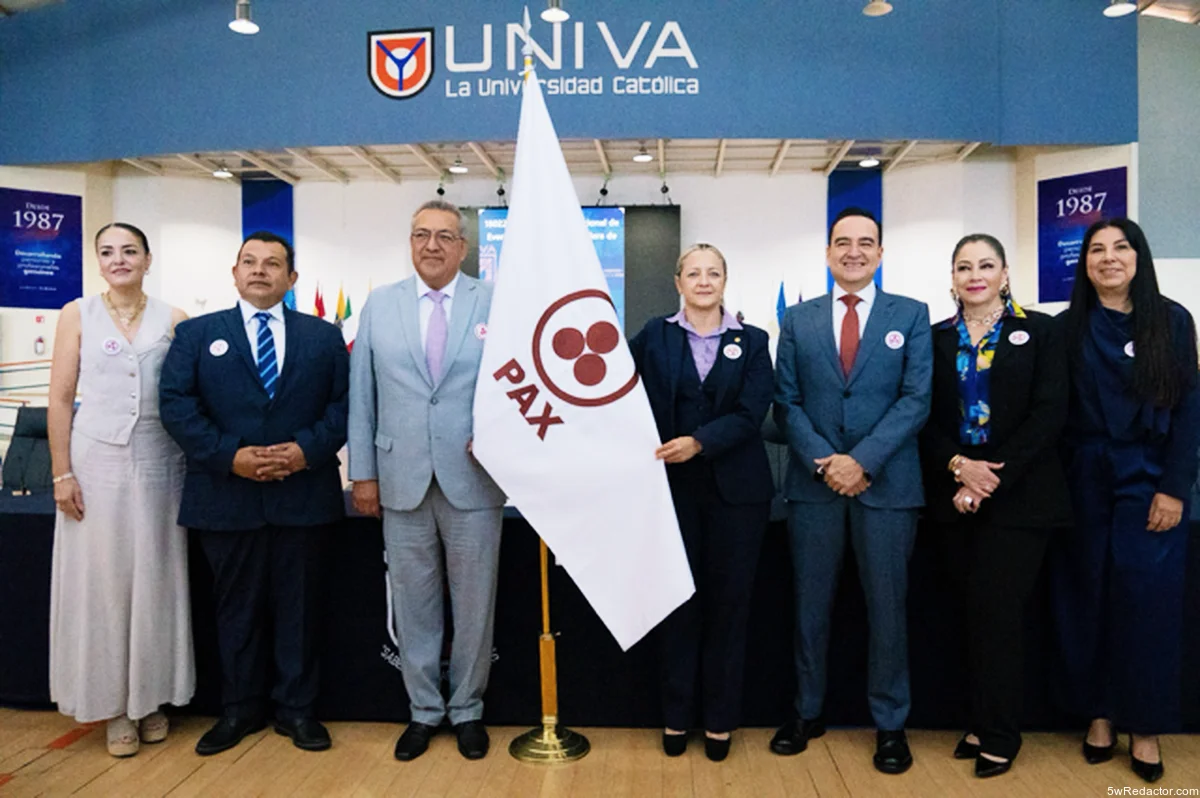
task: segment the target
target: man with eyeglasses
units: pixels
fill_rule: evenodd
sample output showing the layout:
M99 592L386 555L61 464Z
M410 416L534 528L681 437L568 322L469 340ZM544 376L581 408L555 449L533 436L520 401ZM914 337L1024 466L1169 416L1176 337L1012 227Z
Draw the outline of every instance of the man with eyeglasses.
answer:
M459 273L467 248L462 215L454 204L437 199L423 204L413 216L410 243L415 276L374 290L364 305L351 360L349 432L350 474L356 511L382 518L402 674L410 702L411 721L395 746L395 758L408 762L423 754L438 726L447 718L456 733L460 754L471 760L486 756L489 740L482 721L483 697L490 669L501 524L504 495L471 454L472 406L492 292L491 285ZM440 690L444 587L448 583L453 623L448 698Z

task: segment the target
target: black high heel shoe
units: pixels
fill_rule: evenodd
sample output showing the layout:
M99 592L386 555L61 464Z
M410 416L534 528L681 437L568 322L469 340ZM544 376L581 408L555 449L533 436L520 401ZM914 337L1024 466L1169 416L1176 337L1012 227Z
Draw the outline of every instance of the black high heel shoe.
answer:
M980 751L980 745L968 742L967 738L968 734L964 734L962 738L958 741L953 753L954 758L959 760L974 759L977 757Z
M1112 760L1115 746L1115 731L1113 734L1113 742L1106 746L1096 746L1087 742L1086 733L1082 746L1083 755L1087 763L1091 765L1099 764Z
M1149 783L1153 783L1162 778L1164 774L1164 767L1162 761L1161 746L1159 752L1159 761L1155 763L1151 763L1140 760L1133 755L1133 741L1131 733L1130 738L1130 747L1131 767L1132 771L1145 781Z

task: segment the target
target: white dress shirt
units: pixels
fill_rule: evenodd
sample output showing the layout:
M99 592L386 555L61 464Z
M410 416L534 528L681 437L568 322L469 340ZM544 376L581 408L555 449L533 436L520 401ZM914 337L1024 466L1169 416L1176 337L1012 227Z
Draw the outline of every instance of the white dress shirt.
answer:
M276 354L278 372L282 374L286 345L285 326L283 314L283 304L281 302L266 310L272 315L268 325L273 335ZM259 321L253 317L261 310L240 297L237 304L241 310L244 321L244 327L249 341L251 354L256 365L258 361L257 341L258 337Z
M436 304L428 295L432 290L417 273L415 276L418 299L419 319L422 352L425 350L429 323ZM440 289L445 296L442 302L446 317L447 327L449 327L453 298L460 273L457 272L449 283Z
M832 309L833 331L836 351L841 352L841 335L842 325L848 309L846 303L841 301L841 297L849 293L835 282L832 291L833 305ZM869 314L876 297L876 288L873 279L867 286L856 293L860 300L855 306L858 317L859 327L859 338L861 342Z

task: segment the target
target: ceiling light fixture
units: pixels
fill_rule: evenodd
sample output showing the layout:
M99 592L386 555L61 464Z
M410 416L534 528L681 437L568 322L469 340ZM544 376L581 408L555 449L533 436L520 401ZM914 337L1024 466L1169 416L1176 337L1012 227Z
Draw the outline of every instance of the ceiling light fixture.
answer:
M867 16L872 17L878 17L886 15L893 11L893 6L886 0L871 0L863 9L862 13Z
M1103 11L1104 15L1111 18L1118 18L1137 12L1137 4L1129 0L1110 0L1109 4Z
M260 29L258 25L254 23L251 17L251 7L250 0L237 0L235 8L235 18L229 22L229 28L233 31L240 34L249 35L257 34Z
M222 164L220 164L217 169L213 171L212 176L219 179L229 179L233 177L233 173Z
M639 152L632 157L633 162L638 163L649 163L654 160L654 156L649 153L644 143L640 148Z
M548 7L542 11L540 15L544 22L553 23L562 23L567 21L570 17L569 13L561 8L561 0L548 0Z
M879 159L872 155L870 155L859 161L858 165L863 168L873 168L879 166L880 162Z
M466 174L469 172L469 168L463 164L461 157L458 157L448 169L449 173L457 175Z

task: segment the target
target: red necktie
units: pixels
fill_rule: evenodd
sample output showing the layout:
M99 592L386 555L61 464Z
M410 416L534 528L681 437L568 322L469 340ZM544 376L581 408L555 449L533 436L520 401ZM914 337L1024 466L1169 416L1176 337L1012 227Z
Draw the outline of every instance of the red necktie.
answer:
M850 375L858 349L860 340L858 315L855 307L861 300L858 296L851 294L846 294L839 298L848 307L842 322L840 341L840 358L844 374L847 378Z

